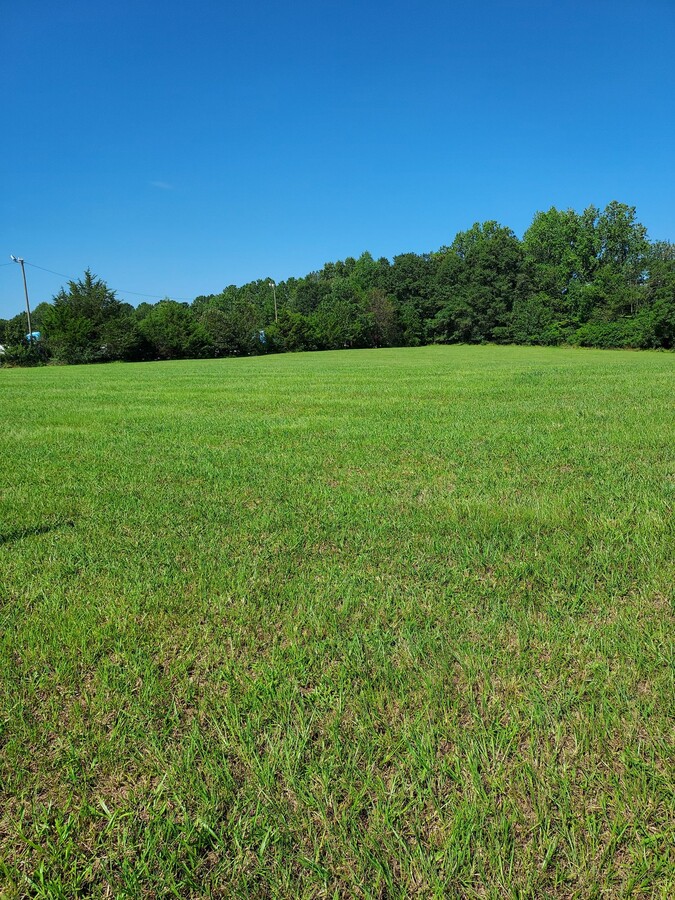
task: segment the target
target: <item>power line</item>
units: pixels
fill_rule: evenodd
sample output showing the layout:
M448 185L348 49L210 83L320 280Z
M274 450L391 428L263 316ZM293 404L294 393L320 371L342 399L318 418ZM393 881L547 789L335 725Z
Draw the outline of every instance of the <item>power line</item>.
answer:
M155 295L143 292L132 291L121 289L116 289L114 293L128 294L140 297L145 297L153 299L165 299L166 295ZM71 281L77 280L63 273L57 272L26 261L26 265ZM174 297L169 299L191 302L191 298ZM10 263L2 265L12 265Z
M33 267L57 276L65 278L69 280L73 280L69 276L62 273L56 272L26 261L26 265Z

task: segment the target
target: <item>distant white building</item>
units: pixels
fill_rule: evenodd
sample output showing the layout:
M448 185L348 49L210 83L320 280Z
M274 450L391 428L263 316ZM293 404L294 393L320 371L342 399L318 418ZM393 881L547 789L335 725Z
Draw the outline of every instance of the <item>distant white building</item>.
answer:
M6 354L5 353L5 347L2 345L0 345L0 355Z

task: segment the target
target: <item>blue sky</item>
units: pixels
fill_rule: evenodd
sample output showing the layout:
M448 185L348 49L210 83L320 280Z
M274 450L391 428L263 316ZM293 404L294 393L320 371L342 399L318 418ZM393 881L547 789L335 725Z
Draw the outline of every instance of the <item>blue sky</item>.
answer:
M79 278L88 266L124 299L135 303L152 295L190 299L259 277L301 276L327 262L369 250L375 257L438 249L475 221L495 219L522 235L537 209L602 206L614 198L635 206L651 237L675 239L675 0L484 0L480 2L321 2L130 2L23 0L3 8L0 67L5 100L0 158L0 316L14 315L24 307L19 266L7 264L11 252L44 269ZM65 279L27 266L32 305L52 297Z

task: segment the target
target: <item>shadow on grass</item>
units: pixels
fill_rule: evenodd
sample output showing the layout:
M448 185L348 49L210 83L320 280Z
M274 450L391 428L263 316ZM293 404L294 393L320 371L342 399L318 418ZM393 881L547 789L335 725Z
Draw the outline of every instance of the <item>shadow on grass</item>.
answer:
M63 519L47 524L19 529L5 533L0 533L0 546L13 543L27 537L42 535L59 529L74 527L75 523L73 519Z

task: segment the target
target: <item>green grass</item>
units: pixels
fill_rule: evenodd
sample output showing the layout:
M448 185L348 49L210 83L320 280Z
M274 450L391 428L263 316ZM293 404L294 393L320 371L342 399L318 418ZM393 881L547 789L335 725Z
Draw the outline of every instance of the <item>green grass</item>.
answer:
M230 360L0 371L0 897L506 898L675 897L673 617L674 356L667 354L481 347L359 351Z

